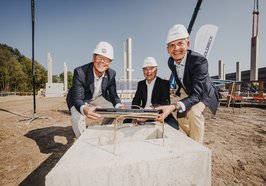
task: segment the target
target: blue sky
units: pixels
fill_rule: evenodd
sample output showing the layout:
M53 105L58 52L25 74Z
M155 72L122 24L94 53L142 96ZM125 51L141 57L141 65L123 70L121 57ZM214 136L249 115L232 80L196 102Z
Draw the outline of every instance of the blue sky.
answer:
M114 47L115 57L111 67L117 71L117 78L122 78L123 73L123 55L122 44L128 37L132 38L133 49L132 50L134 74L133 72L133 78L143 78L141 67L145 58L149 56L154 56L159 65L158 75L164 78L168 78L170 73L167 64L168 56L165 43L168 29L177 23L184 24L187 28L188 26L197 1L193 0L85 0L35 0L35 59L47 69L47 53L50 52L53 59L53 74L59 74L63 72L63 64L65 61L70 72L76 67L91 61L92 52L98 42L103 40L111 43ZM235 72L236 61L240 61L240 66L241 70L248 70L250 67L250 50L252 22L253 0L203 0L200 10L191 33L191 48L193 48L194 39L198 29L205 24L216 24L219 28L209 56L209 71L210 75L218 75L218 60L223 60L226 73ZM31 0L0 0L0 42L15 48L19 49L21 53L31 59ZM260 19L259 36L259 67L266 67L266 0L259 0Z

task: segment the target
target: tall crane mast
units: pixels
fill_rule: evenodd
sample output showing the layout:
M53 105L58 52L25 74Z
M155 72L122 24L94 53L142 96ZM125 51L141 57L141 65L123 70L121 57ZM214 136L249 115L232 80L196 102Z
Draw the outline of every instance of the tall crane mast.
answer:
M195 21L199 10L200 10L200 5L201 7L202 0L198 0L198 1L195 8L188 27L188 31L189 35L191 32Z

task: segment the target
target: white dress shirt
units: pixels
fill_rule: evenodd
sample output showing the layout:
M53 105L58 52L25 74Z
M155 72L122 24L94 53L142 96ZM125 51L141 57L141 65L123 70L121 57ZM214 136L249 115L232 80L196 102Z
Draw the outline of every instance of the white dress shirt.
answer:
M101 77L98 77L95 73L94 69L93 68L94 78L94 90L93 94L92 99L93 100L98 97L102 95L102 91L101 87L103 78L105 76L105 72ZM83 104L80 108L80 111L83 116L84 114L83 110L86 105L87 107L87 103L86 102L84 106Z
M94 90L92 99L98 97L102 95L102 91L101 87L103 78L105 76L105 72L101 77L98 77L95 73L94 69L93 68L94 78Z
M180 64L175 63L177 62L174 63L178 77L178 78L185 89L185 87L183 82L184 74L185 67L187 56L187 52L185 56L183 59Z
M175 62L174 64L176 68L176 73L177 71L178 78L180 81L183 87L186 88L184 85L183 81L184 75L185 66L187 57L187 52L185 56L183 59L180 64L178 64ZM185 111L186 109L185 105L181 102L183 101L178 101L179 105L180 103L181 109L179 112L181 113Z
M157 78L156 76L149 84L146 79L147 91L147 101L145 107L150 107L152 105L151 101L152 93L155 82Z

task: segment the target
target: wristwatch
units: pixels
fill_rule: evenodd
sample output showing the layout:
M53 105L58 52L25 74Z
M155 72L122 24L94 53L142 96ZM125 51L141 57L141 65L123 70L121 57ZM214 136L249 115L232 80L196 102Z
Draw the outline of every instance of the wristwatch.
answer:
M175 106L175 110L173 111L178 111L182 109L179 103L174 103L176 104L172 104Z

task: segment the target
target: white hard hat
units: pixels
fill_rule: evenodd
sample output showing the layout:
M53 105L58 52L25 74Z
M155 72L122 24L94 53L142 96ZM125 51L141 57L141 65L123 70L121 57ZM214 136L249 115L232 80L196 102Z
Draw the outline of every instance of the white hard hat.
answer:
M143 67L143 68L148 67L157 67L158 65L156 61L153 57L148 57L144 60Z
M98 54L108 58L111 60L115 59L114 58L114 54L112 45L109 43L104 41L100 41L102 42L99 42L93 52L94 54Z
M167 44L171 42L179 39L183 39L189 37L189 35L187 31L187 30L184 25L180 24L177 24L175 25L171 28L169 29L167 37L167 41L166 42Z

